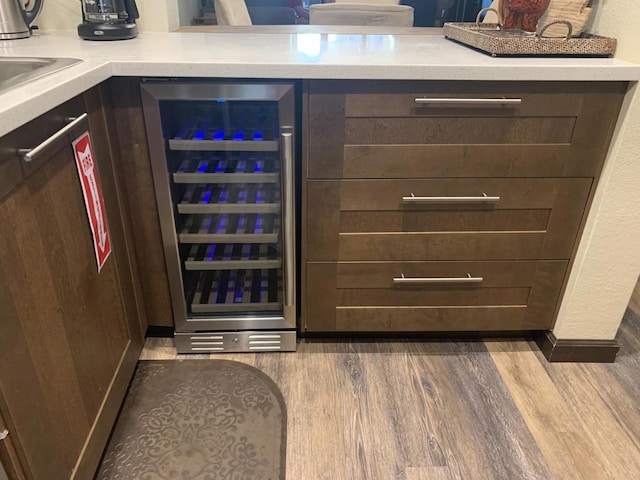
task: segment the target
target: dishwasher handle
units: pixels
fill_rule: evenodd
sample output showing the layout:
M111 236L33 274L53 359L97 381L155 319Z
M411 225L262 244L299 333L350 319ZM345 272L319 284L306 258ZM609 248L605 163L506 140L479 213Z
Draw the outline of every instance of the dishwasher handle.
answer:
M48 149L49 147L69 133L79 125L88 119L88 113L84 113L80 115L81 116L68 118L69 123L35 147L31 149L19 149L17 153L20 158L26 163L30 163L34 161Z

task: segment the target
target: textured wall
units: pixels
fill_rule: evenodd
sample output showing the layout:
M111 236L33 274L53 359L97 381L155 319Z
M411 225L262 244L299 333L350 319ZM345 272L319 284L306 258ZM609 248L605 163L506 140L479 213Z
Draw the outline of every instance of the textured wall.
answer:
M554 331L556 337L564 339L613 339L616 333L640 271L640 159L638 155L640 144L640 96L637 91L634 99L628 98L626 115L616 134L596 195ZM599 0L591 32L618 38L617 57L640 64L640 3L636 0Z
M138 24L141 31L172 31L180 25L179 16L179 5L184 14L191 9L191 4L196 5L198 0L137 0L140 17ZM42 13L36 23L44 30L74 30L81 21L81 4L79 0L44 0L44 5Z

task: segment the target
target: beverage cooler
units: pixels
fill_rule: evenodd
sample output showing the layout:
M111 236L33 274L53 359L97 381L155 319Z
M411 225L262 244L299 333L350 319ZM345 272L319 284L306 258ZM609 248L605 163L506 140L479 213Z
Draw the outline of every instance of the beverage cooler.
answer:
M296 288L294 159L295 155L295 98L293 85L278 83L233 83L151 81L142 83L141 91L173 310L176 346L179 353L293 351L296 345Z

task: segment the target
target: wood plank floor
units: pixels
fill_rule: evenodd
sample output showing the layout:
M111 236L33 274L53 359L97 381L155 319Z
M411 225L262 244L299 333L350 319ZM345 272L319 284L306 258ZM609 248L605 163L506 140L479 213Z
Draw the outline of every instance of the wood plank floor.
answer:
M301 341L297 353L230 354L177 356L171 339L149 338L142 359L209 358L230 359L256 366L273 378L283 391L288 407L287 479L297 480L326 480L574 479L587 480L640 478L640 316L629 308L618 337L621 348L615 364L548 364L533 342L525 340L445 341Z

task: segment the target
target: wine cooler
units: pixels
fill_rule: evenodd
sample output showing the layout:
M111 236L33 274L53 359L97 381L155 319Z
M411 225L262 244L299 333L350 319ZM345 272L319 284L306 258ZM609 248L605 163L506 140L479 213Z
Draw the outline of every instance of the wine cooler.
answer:
M294 162L295 152L295 97L293 85L280 83L233 83L150 81L141 83L142 98L174 316L176 346L179 353L290 351L296 348L296 287Z

